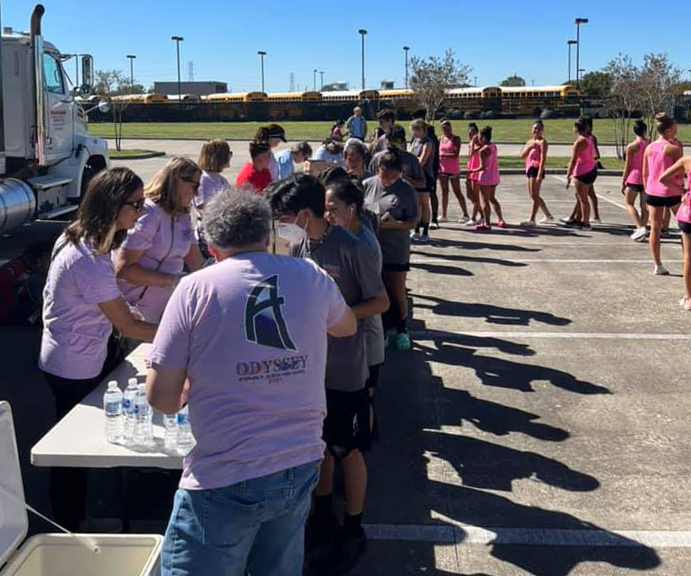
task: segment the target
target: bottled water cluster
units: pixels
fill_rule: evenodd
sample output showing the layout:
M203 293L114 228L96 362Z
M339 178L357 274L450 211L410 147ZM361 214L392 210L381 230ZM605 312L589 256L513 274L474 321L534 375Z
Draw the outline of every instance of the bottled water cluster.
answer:
M128 382L126 389L121 391L116 381L110 381L106 390L103 401L105 415L105 434L108 442L145 450L152 450L155 446L153 427L153 419L154 411L147 401L145 384L138 384L136 378L130 378ZM162 416L165 429L164 442L165 452L177 454L185 454L191 450L195 443L190 426L187 405L176 414Z

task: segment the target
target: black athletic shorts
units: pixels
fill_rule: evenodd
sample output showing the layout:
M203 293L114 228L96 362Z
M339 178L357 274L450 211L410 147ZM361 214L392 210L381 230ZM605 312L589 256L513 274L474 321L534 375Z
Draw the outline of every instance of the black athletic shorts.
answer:
M368 367L368 377L364 386L368 389L376 389L378 385L380 369L383 363L374 365Z
M583 174L579 176L574 176L574 178L578 180L582 183L588 185L592 184L596 181L598 173L597 167L591 171L587 173Z
M406 272L410 271L410 263L384 263L382 267L383 272Z
M646 193L645 198L646 204L655 207L663 207L670 208L677 205L681 202L681 196L675 196L667 197L651 195Z
M640 184L641 185L637 184L627 183L626 186L629 189L636 192L641 193L645 192L644 185Z
M678 221L678 226L681 231L688 234L691 234L691 223L680 221Z
M367 387L357 391L351 392L326 389L327 415L324 422L323 431L323 439L330 453L336 458L346 457L352 450L357 449L363 452L369 451L371 444L369 419L370 413L370 406L369 395Z
M538 176L538 172L539 168L534 166L529 167L526 172L526 177L529 178L537 178ZM542 177L544 178L544 173L543 171Z

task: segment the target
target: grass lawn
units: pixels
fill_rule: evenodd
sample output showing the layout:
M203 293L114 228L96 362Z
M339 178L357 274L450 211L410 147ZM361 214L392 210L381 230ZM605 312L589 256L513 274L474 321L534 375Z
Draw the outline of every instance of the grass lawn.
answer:
M248 140L252 138L258 127L266 123L250 122L217 122L215 123L126 123L123 127L123 138L180 139L205 139L217 137L233 140ZM490 124L494 129L493 139L498 143L526 141L530 136L531 119L502 119L498 120L476 120L478 125ZM331 122L281 122L290 141L308 140L313 141L321 141L329 134ZM545 120L545 137L552 143L571 143L574 138L572 130L573 120L569 119ZM597 119L595 123L595 132L600 143L614 142L614 125L611 119ZM109 138L113 138L113 125L109 123L93 123L88 126L91 135ZM691 142L691 125L679 125L679 139L683 142ZM462 135L465 141L465 131L468 121L455 120L453 123L455 132ZM370 129L375 125L375 121L368 121ZM404 125L409 132L407 120Z

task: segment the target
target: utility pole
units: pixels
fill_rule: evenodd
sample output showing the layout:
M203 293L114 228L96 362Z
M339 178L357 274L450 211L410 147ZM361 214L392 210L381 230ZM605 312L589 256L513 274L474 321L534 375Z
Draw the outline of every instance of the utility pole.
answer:
M570 84L571 80L571 68L572 70L571 61L571 46L577 44L577 40L569 40L567 41L568 49L568 81Z
M324 76L325 72L324 71L320 71L321 78L320 85L320 90L323 90L324 82Z
M403 49L405 53L405 88L408 89L409 85L408 60L408 56L410 47L408 46L404 46Z
M294 92L295 90L295 79L294 72L291 72L290 74L289 89L290 92Z
M316 91L316 75L318 71L319 70L315 68L314 70L313 68L313 91Z
M577 41L576 52L576 82L577 88L579 88L580 74L580 27L582 24L586 24L590 21L586 18L576 17L575 22L577 29L577 36L576 43Z
M368 33L366 29L359 29L358 32L361 36L361 69L362 75L361 81L362 79L361 85L363 92L365 89L365 37Z
M259 51L256 53L260 56L261 74L261 91L265 93L265 86L264 65L264 57L268 54L264 51Z
M171 39L172 41L176 42L177 64L177 74L178 96L178 101L182 103L181 90L180 62L180 43L185 39L180 36L172 36Z

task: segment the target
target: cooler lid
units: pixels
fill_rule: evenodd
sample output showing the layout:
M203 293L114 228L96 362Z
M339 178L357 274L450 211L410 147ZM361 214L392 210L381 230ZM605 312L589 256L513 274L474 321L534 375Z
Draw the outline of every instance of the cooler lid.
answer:
M0 401L0 546L0 566L4 565L10 556L20 545L25 538L28 530L28 521L25 504L22 479L12 415L10 404L5 401Z

